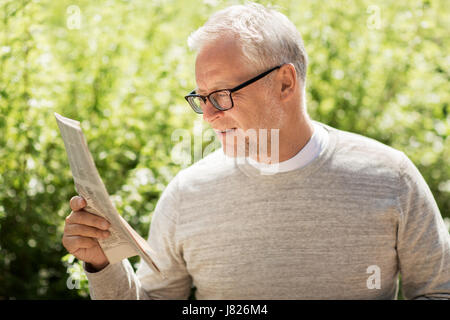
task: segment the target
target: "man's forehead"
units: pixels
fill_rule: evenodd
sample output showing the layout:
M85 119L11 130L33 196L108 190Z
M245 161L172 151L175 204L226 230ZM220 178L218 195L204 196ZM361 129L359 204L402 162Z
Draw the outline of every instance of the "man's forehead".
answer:
M205 93L220 89L232 88L233 86L238 84L246 72L247 66L243 60L242 52L235 37L229 35L225 35L204 46L198 53L195 63L195 71L197 87L195 91Z
M229 64L214 62L210 64L200 65L196 64L196 80L197 86L195 90L198 93L204 94L221 89L229 89L234 87L246 80L248 72L246 65L235 61L230 61Z
M196 78L197 86L195 90L197 93L204 94L217 90L222 89L229 89L233 87L237 80L234 80L237 78L236 75L230 74L226 74L223 72L212 72L208 74L199 74Z

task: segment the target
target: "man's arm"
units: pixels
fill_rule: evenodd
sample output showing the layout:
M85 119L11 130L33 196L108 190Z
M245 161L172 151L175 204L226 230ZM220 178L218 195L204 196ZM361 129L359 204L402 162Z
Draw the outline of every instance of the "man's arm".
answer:
M401 187L399 199L399 203L401 214L398 230L397 247L402 284L403 294L406 299L450 299L450 237L434 198L426 182L418 170L407 156L403 154L403 161L401 177Z
M176 176L169 184L160 198L153 214L148 241L156 255L151 257L167 278L163 279L149 268L142 260L136 273L127 259L113 265L109 265L97 272L91 272L90 266L85 264L85 271L89 281L89 288L92 299L188 299L193 281L187 271L185 263L180 253L181 249L176 241L176 231L178 215L179 195Z

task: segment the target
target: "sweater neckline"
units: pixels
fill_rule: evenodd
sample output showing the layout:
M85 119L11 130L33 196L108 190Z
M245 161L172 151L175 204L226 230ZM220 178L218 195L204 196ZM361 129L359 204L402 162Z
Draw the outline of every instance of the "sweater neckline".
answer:
M288 172L279 172L271 174L262 174L259 169L250 164L246 158L236 158L233 162L234 168L239 171L242 176L246 178L253 178L262 181L275 181L279 179L290 178L303 179L315 172L331 157L335 150L338 140L338 130L320 122L312 120L315 123L321 126L328 131L329 139L326 146L316 158L305 166Z
M292 171L300 168L307 165L307 164L315 159L326 146L328 142L329 136L328 138L329 133L321 126L315 122L312 122L313 132L311 137L304 146L299 152L289 159L275 164L263 164L256 161L251 158L248 158L248 162L254 167L260 170L262 174L269 174L285 172Z

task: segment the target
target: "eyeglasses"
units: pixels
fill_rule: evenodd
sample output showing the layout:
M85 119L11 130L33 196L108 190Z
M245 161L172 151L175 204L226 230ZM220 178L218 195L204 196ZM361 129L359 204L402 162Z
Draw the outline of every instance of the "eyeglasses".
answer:
M185 98L195 112L199 114L203 114L203 107L206 105L207 98L215 108L221 111L225 111L231 109L234 105L232 97L232 93L237 91L253 83L267 75L273 71L281 67L283 65L279 65L269 70L264 72L249 80L231 89L222 89L214 91L209 94L205 96L197 94L194 90L188 94Z

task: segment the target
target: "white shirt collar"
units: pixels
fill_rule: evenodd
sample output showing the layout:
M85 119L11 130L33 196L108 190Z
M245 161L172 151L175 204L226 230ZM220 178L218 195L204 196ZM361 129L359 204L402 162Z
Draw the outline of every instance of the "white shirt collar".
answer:
M313 133L310 139L307 143L296 155L289 159L276 164L266 164L260 163L250 158L247 158L247 162L260 171L261 174L271 174L292 171L305 166L315 159L321 152L321 151L325 149L329 139L329 135L327 130L319 124L313 121Z

